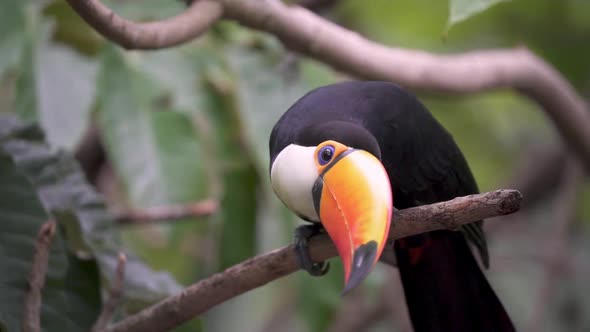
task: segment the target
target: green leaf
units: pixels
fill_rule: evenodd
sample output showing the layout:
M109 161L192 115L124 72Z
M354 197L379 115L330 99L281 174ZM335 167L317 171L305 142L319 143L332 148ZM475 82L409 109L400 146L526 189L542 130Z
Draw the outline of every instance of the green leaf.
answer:
M176 332L199 332L204 331L203 325L201 319L197 319L195 318L184 323L179 326L176 327L171 331Z
M114 164L117 174L122 181L133 205L140 206L148 206L193 201L203 197L208 191L203 164L199 159L202 153L190 119L184 114L176 112L166 112L168 108L158 94L159 86L134 69L119 51L110 46L103 55L101 72L99 78L99 106L98 119L108 155ZM164 112L154 112L162 109Z
M343 279L343 268L340 258L330 260L331 267L329 273L320 278L316 278L304 273L298 274L298 306L297 306L299 314L303 316L309 327L309 331L315 332L326 331L333 319L334 313L342 303L342 299L341 292L344 284Z
M25 15L23 1L17 0L2 0L0 3L0 78L7 69L15 65L18 61L21 50L23 46L25 26Z
M97 63L81 56L69 48L57 45L44 40L39 47L39 51L42 56L38 57L36 65L37 70L36 74L39 118L50 145L72 151L82 138L88 124L91 107L94 99L96 79Z
M258 164L266 171L268 167L268 142L272 128L277 121L293 102L310 90L310 86L305 85L298 77L287 79L281 69L284 65L281 61L285 60L285 54L275 55L268 51L264 52L257 50L240 47L227 47L226 52L232 69L236 74L236 79L238 83L237 96L240 106L239 110L244 122L244 132L252 149L256 154Z
M251 154L244 143L244 136L241 118L231 81L223 69L218 68L208 73L208 83L206 87L209 96L207 111L216 136L214 147L222 181L221 213L222 225L221 239L219 243L220 261L221 268L226 268L254 255L256 251L256 223L258 200L258 187L260 179Z
M36 27L30 26L25 34L24 44L20 66L20 70L16 85L15 111L24 121L31 122L38 120L38 100L36 74L37 70L37 31ZM30 25L34 25L32 22Z
M41 225L50 218L38 196L37 190L24 173L29 161L42 169L43 153L30 146L26 141L27 136L38 137L39 133L34 130L27 129L21 132L22 137L8 136L8 130L17 123L3 115L0 119L0 125L3 129L0 137L0 271L4 271L0 275L0 324L8 331L19 331L23 314L24 298L28 289L27 279L30 273L33 253L36 237ZM77 331L88 330L95 321L101 306L99 273L96 261L92 259L83 260L71 254L68 249L63 229L59 226L50 249L50 255L45 285L42 293L41 322L44 331Z
M158 83L159 89L165 93L170 100L171 108L179 110L188 114L194 114L199 111L202 105L202 92L198 85L200 70L200 63L211 56L206 53L207 48L203 45L195 51L195 45L188 45L175 48L153 52L142 53L138 62L142 72L149 76L150 80Z
M16 84L15 112L24 120L28 122L39 121L47 135L47 139L51 146L72 150L77 146L87 126L91 105L95 92L96 63L82 57L67 47L59 46L50 42L49 38L50 32L49 25L45 23L38 27L32 18L27 30L25 43L20 64L20 71Z
M256 254L256 222L258 201L257 200L259 179L258 174L252 163L246 163L243 167L226 171L223 178L224 194L221 203L222 208L223 228L221 239L220 258L220 264L222 268L226 268L242 261Z
M9 151L13 156L20 173L24 174L35 187L43 205L59 223L67 237L67 248L78 257L96 257L103 278L110 280L113 276L119 251L124 251L117 233L117 229L110 215L106 210L102 199L87 182L78 164L72 156L66 153L52 151L43 140L43 136L38 127L30 125L21 125L14 117L0 116L0 136L2 140L11 139L10 143L3 143L3 147ZM125 289L126 304L134 309L149 304L166 296L178 292L182 287L167 273L155 272L146 266L131 253L127 253ZM18 202L26 200L20 200L12 203L18 207Z
M89 56L94 56L100 52L101 48L105 43L103 37L99 34L74 11L66 1L53 1L43 8L43 15L48 18L51 18L54 24L54 28L52 33L51 40L56 44L61 44L66 45L82 54Z
M453 25L465 20L473 16L486 10L494 5L508 0L450 0L450 13L447 25L447 31Z

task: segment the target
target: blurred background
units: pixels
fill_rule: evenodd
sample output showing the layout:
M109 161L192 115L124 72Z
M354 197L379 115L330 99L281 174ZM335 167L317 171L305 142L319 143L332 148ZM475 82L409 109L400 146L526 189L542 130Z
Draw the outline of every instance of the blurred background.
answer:
M268 138L275 121L295 100L314 87L352 78L287 50L272 36L251 31L229 22L221 22L197 40L173 49L145 52L125 51L102 38L77 16L64 1L1 0L0 5L0 115L16 114L24 124L40 124L48 145L47 153L68 159L73 166L58 168L58 174L81 171L70 156L75 156L90 186L70 192L71 199L92 197L92 214L78 209L88 201L66 204L73 212L78 236L64 235L64 242L77 253L70 261L96 259L95 287L112 277L116 252L122 249L130 255L125 289L126 298L118 313L119 318L199 280L254 255L287 245L299 220L283 207L270 188L268 177ZM540 107L512 91L500 90L465 96L418 94L437 119L451 132L467 159L482 191L513 187L525 194L521 213L488 221L486 227L491 254L491 269L486 273L520 331L590 331L590 187L586 176L563 144ZM495 6L448 29L449 4L445 1L417 0L345 0L319 1L307 0L302 3L332 21L387 45L445 53L525 45L556 68L586 99L590 94L590 0L513 0ZM381 263L361 287L345 297L339 296L343 285L341 264L334 258L330 274L316 279L301 271L226 302L174 331L392 331L410 331L400 286L390 281L398 271ZM170 0L104 0L105 4L127 19L148 20L169 17L184 10L183 2ZM155 221L138 213L169 208L191 208L203 216ZM71 245L74 238L82 239L87 245ZM15 325L4 322L6 331Z

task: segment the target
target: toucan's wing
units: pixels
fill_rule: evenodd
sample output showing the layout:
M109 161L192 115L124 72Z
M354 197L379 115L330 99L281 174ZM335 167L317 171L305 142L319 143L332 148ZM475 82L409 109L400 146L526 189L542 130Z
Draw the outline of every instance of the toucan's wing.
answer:
M417 199L429 199L428 203L432 203L436 201L447 200L460 196L478 193L479 191L476 183L465 159L457 146L452 139L450 135L444 135L448 136L448 140L442 138L431 145L432 149L423 155L423 159L419 163L417 169L418 173L418 181L425 181L430 184L430 188L425 192L417 193ZM483 222L482 220L459 227L467 239L476 246L479 252L484 266L489 268L489 256L486 239L482 228Z
M399 209L438 202L452 199L456 197L478 193L477 185L465 159L452 137L424 108L420 109L413 108L412 112L419 113L409 117L405 114L395 114L390 120L390 130L389 134L393 142L384 146L397 153L383 153L391 158L383 161L389 172L394 193L394 206ZM484 266L489 266L489 257L486 240L482 228L482 220L459 228L469 241L475 245L481 256ZM401 155L396 151L405 151Z

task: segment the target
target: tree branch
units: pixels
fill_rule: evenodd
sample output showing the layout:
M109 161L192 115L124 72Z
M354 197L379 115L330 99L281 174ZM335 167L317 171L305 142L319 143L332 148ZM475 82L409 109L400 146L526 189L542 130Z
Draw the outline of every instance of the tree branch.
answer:
M326 20L303 8L296 6L287 6L283 2L274 0L203 0L193 3L186 12L170 19L151 23L136 23L123 19L101 4L99 0L67 0L74 10L102 35L126 48L155 49L173 46L194 38L202 33L223 14L245 26L270 33L279 38L287 47L314 58L343 71L362 78L396 82L411 89L460 94L473 93L496 88L512 88L536 102L544 109L563 139L571 146L586 167L590 170L590 114L586 103L563 77L549 65L525 48L471 52L458 55L436 55L421 51L390 48L363 38L359 35Z
M162 331L170 329L208 310L214 306L240 294L264 285L271 281L297 271L299 267L293 246L291 245L249 259L186 288L179 294L170 297L148 308L113 325L107 330L111 332L154 331ZM518 211L522 197L517 190L498 190L482 194L466 196L439 203L397 211L392 222L389 238L391 240L438 229L456 229L463 224L490 217L508 214ZM311 239L309 248L313 260L320 261L333 257L338 253L327 235L320 235Z
M167 206L153 207L149 208L132 210L116 213L114 218L117 223L122 224L139 224L149 222L155 222L165 220L175 220L187 218L203 217L208 216L214 213L218 210L218 201L211 199L185 204Z
M66 0L69 4L89 25L106 38L128 49L158 49L172 47L189 41L204 33L207 29L221 17L223 11L220 3L212 0L204 0L194 1L183 13L171 18L159 21L140 23L132 22L121 17L105 6L98 0Z
M115 274L112 280L107 298L104 304L100 315L92 328L91 332L98 332L104 330L110 321L123 294L123 293L126 259L126 255L123 252L119 253Z
M390 48L366 39L355 33L323 19L307 10L296 6L290 7L279 1L229 0L220 0L224 5L225 15L248 27L268 32L278 37L286 46L350 74L363 78L396 82L411 89L460 94L473 93L496 88L513 88L542 106L562 137L585 164L586 169L590 169L590 114L586 103L560 74L542 60L525 48L471 52L458 55L437 55L415 50Z
M26 295L24 305L24 311L22 325L22 332L37 332L41 331L40 320L40 311L42 294L41 293L44 286L50 252L50 245L56 229L56 223L53 221L48 221L42 225L38 234L35 247L35 251L33 257L31 272L29 279L29 289Z

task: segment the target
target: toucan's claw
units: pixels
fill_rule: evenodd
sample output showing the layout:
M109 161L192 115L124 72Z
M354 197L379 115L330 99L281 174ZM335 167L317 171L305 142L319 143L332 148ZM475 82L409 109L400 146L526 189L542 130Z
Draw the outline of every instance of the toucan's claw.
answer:
M330 263L325 261L317 263L313 262L310 256L308 246L308 242L311 237L322 232L323 228L320 224L315 224L311 225L302 225L296 228L295 231L294 242L296 254L299 260L301 267L313 276L323 276L329 271Z

